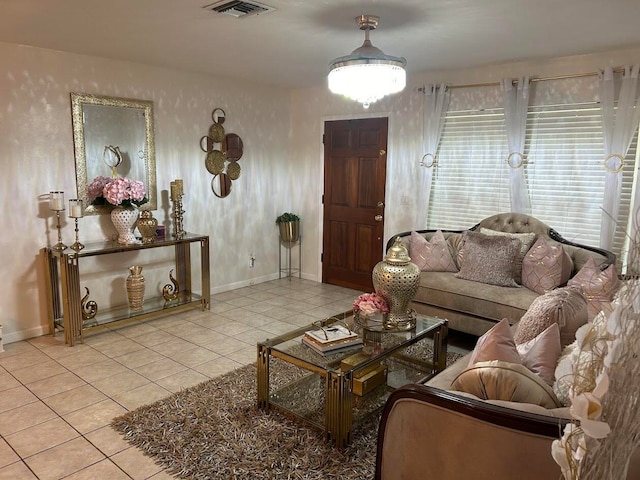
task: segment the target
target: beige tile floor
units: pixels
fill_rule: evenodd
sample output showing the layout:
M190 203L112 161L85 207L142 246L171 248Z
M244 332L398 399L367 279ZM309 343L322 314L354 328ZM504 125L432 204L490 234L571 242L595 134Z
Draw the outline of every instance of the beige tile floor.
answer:
M188 387L256 361L256 342L350 309L359 291L293 278L272 281L212 296L211 311L196 310L94 332L87 335L84 343L70 348L64 344L63 334L44 336L6 345L0 356L0 480L57 479L88 480L151 479L158 480L172 478L149 458L123 440L109 425L114 417ZM449 349L465 354L476 340L450 334Z
M0 353L0 479L109 479L164 479L173 478L136 448L130 446L108 425L113 417L167 396L171 393L225 373L256 360L256 342L349 309L359 292L334 286L298 279L281 279L212 296L211 311L196 310L88 334L84 343L71 347L65 346L62 334L45 336L5 345L5 352Z

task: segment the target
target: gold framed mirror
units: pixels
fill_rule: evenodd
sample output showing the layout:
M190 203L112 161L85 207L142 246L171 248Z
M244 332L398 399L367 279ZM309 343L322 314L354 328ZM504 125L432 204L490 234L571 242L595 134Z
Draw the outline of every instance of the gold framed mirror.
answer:
M90 205L87 188L92 180L101 175L111 177L115 175L142 181L145 187L149 210L157 210L157 192L153 108L153 101L93 95L71 92L71 99L77 190L77 198L82 199L85 206L85 215L107 213L111 210L107 207ZM119 160L114 162L114 154L117 150Z

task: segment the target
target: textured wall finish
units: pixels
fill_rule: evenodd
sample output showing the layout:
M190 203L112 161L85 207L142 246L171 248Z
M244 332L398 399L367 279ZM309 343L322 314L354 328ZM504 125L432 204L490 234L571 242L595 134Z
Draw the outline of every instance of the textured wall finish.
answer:
M70 105L70 91L150 100L154 103L158 197L158 210L153 212L160 224L169 225L168 183L176 178L184 179L184 230L210 235L211 239L211 282L213 291L271 276L277 271L277 231L274 224L277 210L289 205L287 185L288 175L290 94L284 90L143 65L0 43L0 58L3 68L0 84L0 191L3 213L0 217L2 278L7 291L0 301L0 321L3 325L6 343L47 332L43 274L38 253L40 247L57 242L54 218L42 196L52 190L64 190L66 203L76 196L75 168ZM168 282L168 272L173 252L168 248L165 256L130 253L81 263L82 287L88 286L101 307L112 301L126 303L124 283L130 264L144 265L148 294ZM233 186L232 194L226 199L217 199L210 190L211 175L207 174L198 141L211 124L211 110L221 106L227 113L226 131L238 133L243 139L245 148L242 160L243 175ZM91 216L80 219L80 240L84 243L110 237L115 231L107 216ZM63 243L73 243L73 226L64 214ZM249 253L256 255L255 268L248 269ZM194 270L194 288L199 288L199 272ZM194 264L198 263L197 252L193 252Z
M276 214L293 210L302 217L303 253L303 277L320 280L321 271L323 164L322 132L324 120L378 116L389 116L389 137L385 219L385 241L392 233L413 228L415 189L413 185L422 151L422 95L415 90L427 83L447 82L457 84L499 81L501 77L561 75L635 62L640 58L640 49L446 72L412 75L404 92L385 99L365 110L358 104L330 94L325 86L291 92L260 85L119 61L0 43L0 60L3 67L0 82L0 196L2 202L0 256L5 293L0 302L0 318L6 343L47 332L43 272L37 253L43 245L56 243L55 222L42 195L52 190L64 190L66 200L74 197L76 188L70 105L70 91L154 101L158 202L154 216L162 224L169 225L170 209L167 190L172 179L184 179L184 229L211 236L211 283L213 292L277 277L278 265ZM169 251L165 257L128 253L104 262L82 264L83 286L89 286L98 303L126 302L124 283L130 264L144 265L147 293L165 285L172 257ZM204 167L204 155L197 144L211 123L211 110L219 106L227 112L226 132L238 134L243 140L242 174L227 199L216 199L210 191L211 176ZM80 240L85 243L111 236L115 232L107 216L94 216L80 219ZM65 217L63 242L73 243L73 226ZM255 268L248 269L250 252L256 256ZM577 87L576 98L580 98L583 83Z

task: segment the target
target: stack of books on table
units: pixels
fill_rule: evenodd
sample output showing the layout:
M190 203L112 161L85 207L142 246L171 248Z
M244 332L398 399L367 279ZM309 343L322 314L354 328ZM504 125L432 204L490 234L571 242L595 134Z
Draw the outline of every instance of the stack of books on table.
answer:
M356 333L341 325L333 325L322 329L306 331L302 339L303 343L322 355L338 353L342 351L356 348L362 345L362 340Z

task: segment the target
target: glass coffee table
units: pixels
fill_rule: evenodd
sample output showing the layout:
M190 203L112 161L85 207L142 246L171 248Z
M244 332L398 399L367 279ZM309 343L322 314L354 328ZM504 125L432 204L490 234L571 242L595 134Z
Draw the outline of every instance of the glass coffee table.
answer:
M303 327L257 344L257 395L259 408L268 411L273 408L284 411L323 430L328 441L341 448L350 443L354 425L381 408L392 390L408 383L422 381L445 369L446 363L448 324L447 320L430 317L418 316L415 329L408 331L383 332L373 346L369 341L349 350L321 355L301 342L305 331L318 329L319 324L329 326L337 321L347 322L352 328L353 320L352 311L339 316Z

